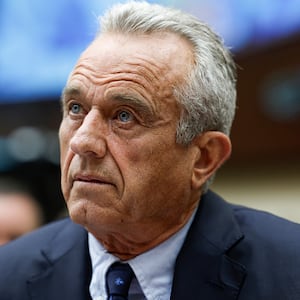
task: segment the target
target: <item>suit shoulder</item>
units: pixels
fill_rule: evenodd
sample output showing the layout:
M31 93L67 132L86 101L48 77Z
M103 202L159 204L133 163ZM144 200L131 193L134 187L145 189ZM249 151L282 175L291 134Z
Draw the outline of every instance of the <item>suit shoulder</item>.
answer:
M264 211L251 208L243 206L231 204L234 214L240 226L245 230L252 230L263 233L271 233L277 230L280 232L289 231L290 235L295 234L299 235L300 231L300 224L294 222L284 218L275 215L269 212Z
M250 249L257 249L262 256L265 252L266 259L268 255L275 257L277 255L281 257L295 257L300 265L298 250L300 247L300 224L288 220L267 212L241 206L231 205L236 219L244 236L242 243Z
M0 247L0 299L28 299L28 285L44 275L48 276L56 267L61 269L55 273L54 279L57 275L57 272L66 276L71 276L75 269L81 273L82 264L88 254L87 234L84 228L75 224L68 219L54 222L42 227L39 229L5 245ZM70 271L64 271L64 267L71 265ZM83 258L82 262L78 262L78 257ZM72 262L76 262L74 267ZM17 287L11 288L17 284Z
M68 218L47 224L38 229L0 247L0 264L3 269L5 265L12 266L13 264L18 265L23 265L26 261L30 261L37 257L41 255L41 250L46 248L59 236L61 236L61 239L66 238L73 239L71 235L76 236L80 232L85 230L80 226L75 224ZM62 245L58 245L59 248Z
M15 240L8 243L3 246L0 247L0 253L5 252L6 248L11 250L17 247L25 246L29 246L33 247L37 243L43 243L47 241L50 241L56 234L58 232L61 230L71 222L69 219L63 219L65 220L56 221L45 225L31 232L20 237Z

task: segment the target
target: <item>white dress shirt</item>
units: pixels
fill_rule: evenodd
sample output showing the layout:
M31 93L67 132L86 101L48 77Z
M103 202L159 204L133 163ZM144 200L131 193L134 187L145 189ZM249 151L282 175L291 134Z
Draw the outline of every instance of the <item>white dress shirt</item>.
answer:
M154 248L134 258L127 261L135 273L135 277L130 287L129 294L129 300L168 300L170 299L175 263L177 257L193 219L195 212L184 227L165 241ZM89 233L89 249L92 265L92 277L90 285L90 293L93 300L106 300L107 296L105 282L105 276L110 265L119 260L118 258L106 251L106 250L93 235Z

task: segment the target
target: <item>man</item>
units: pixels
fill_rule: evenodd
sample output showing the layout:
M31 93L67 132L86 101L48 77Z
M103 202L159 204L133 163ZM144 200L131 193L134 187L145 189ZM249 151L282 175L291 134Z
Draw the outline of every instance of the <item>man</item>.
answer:
M208 189L215 172L229 157L231 150L229 133L235 110L235 67L230 55L216 35L206 26L193 17L174 10L144 3L131 2L113 7L101 20L101 32L81 56L70 76L62 96L63 118L59 132L61 149L62 188L71 218L77 225L68 219L48 226L1 249L0 254L1 275L0 286L1 299L126 299L117 288L129 286L129 299L221 299L263 300L270 299L300 299L300 259L298 254L300 245L300 226L268 214L229 204ZM111 280L115 285L112 289Z

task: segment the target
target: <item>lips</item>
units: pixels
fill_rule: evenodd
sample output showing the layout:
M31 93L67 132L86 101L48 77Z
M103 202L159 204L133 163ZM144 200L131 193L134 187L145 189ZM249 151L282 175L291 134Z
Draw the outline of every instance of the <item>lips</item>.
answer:
M95 184L107 184L114 185L106 178L102 178L104 177L88 174L76 174L73 179L73 182L79 182Z

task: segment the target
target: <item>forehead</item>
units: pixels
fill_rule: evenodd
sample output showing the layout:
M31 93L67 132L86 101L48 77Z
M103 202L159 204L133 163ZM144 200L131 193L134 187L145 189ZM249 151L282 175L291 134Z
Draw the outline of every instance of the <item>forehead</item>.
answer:
M146 34L141 35L112 33L101 35L84 51L77 65L84 63L90 66L90 70L104 75L111 73L138 73L143 76L148 80L167 81L174 84L183 80L184 76L192 66L193 60L192 46L183 38L173 33L161 32L160 33Z
M134 99L138 99L149 107L158 114L171 110L174 105L178 110L178 104L173 95L174 86L181 84L192 65L193 61L192 46L183 38L171 33L166 33L165 32L147 35L141 35L105 34L100 36L84 51L70 76L64 95L69 95L65 92L72 90L74 86L76 91L80 91L79 98L89 99L94 104L104 104L103 99L110 100L111 92L119 94L124 100L124 95ZM64 100L69 97L63 97Z

